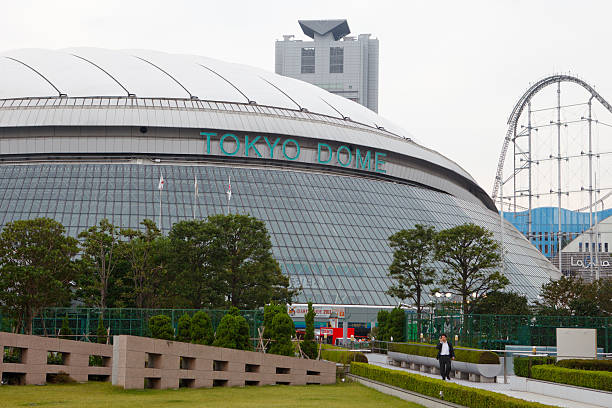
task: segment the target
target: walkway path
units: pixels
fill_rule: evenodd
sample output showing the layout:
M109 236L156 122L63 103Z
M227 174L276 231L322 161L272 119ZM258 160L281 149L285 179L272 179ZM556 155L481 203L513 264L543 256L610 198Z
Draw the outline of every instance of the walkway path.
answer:
M451 382L465 386L487 390L504 394L513 397L535 402L566 408L603 408L599 405L588 404L556 398L530 392L514 391L510 389L510 384L496 383L482 383L472 382L465 380L451 379ZM372 353L367 354L369 363L375 365L391 369L404 371L428 377L440 379L440 375L430 374L390 365L387 362L387 355ZM503 381L503 376L500 380Z

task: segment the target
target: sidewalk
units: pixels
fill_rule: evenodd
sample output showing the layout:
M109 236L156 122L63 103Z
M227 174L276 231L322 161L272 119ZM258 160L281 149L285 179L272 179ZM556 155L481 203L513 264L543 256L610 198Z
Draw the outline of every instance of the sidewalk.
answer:
M529 401L561 407L568 408L603 408L599 405L588 404L556 398L548 396L528 392L514 391L510 390L510 384L496 383L482 383L472 382L465 380L451 379L451 382L469 387L487 390L504 394L513 397ZM430 374L399 367L387 364L387 355L381 354L369 353L367 355L369 363L375 365L391 369L404 371L433 378L440 379L439 375Z

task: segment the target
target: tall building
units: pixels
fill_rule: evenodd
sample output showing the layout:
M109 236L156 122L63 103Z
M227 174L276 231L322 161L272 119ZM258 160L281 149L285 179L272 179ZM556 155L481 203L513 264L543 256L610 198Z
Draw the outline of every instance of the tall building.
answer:
M365 106L373 111L378 113L378 86L379 46L378 39L370 38L371 34L360 34L356 37L347 35L351 33L346 19L339 20L302 20L298 21L305 35L313 39L313 41L295 40L293 35L284 35L282 41L276 41L275 62L275 73L298 79L313 84L330 92L344 97Z

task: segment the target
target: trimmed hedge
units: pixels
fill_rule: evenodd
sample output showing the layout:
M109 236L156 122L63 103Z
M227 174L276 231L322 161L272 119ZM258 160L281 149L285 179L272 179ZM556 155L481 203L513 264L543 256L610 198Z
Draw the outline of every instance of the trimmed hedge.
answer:
M560 367L549 365L541 365L532 367L531 378L546 381L571 385L606 391L612 391L612 372L579 370Z
M351 363L351 374L363 377L439 399L442 391L443 400L473 408L545 408L552 408L552 406L523 400L493 392L459 385L441 380L401 371L388 369L372 365L360 363Z
M368 360L364 353L360 352L356 352L343 350L339 349L321 349L321 359L343 364L345 365L349 364L354 361L364 363L368 363Z
M612 372L612 360L601 360L579 359L569 359L565 360L557 361L556 366L565 368L574 369L596 371L603 371Z
M493 352L484 350L480 351L476 350L465 349L458 347L454 348L456 361L478 364L500 364L499 356ZM437 348L434 346L415 343L390 343L388 350L390 351L433 358L437 358Z
M553 357L515 357L514 360L514 372L516 376L525 377L529 378L529 363L531 360L531 366L542 365L554 365L557 359Z

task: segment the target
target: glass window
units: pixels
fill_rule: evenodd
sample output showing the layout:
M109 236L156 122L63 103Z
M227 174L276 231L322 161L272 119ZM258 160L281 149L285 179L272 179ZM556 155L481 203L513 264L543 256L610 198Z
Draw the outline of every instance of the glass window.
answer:
M301 48L301 74L308 73L315 73L315 50L312 46L307 48Z
M343 73L343 58L344 56L342 47L330 47L330 66L329 73Z

